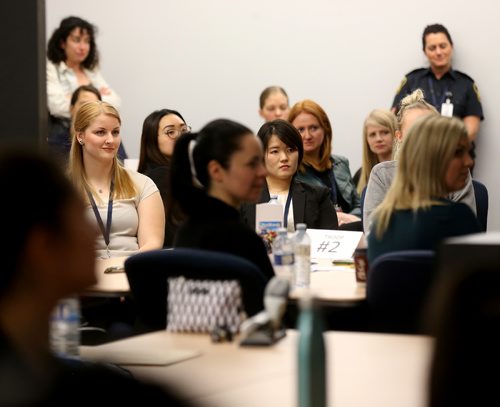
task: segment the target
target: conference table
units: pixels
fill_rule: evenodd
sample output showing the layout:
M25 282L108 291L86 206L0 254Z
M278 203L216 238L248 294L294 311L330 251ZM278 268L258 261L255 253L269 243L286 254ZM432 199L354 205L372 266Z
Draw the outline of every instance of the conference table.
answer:
M213 344L208 335L171 333L166 331L160 331L94 347L81 347L81 356L85 359L107 361L119 364L130 370L135 377L171 387L181 392L187 399L204 406L297 406L297 353L298 331L289 330L286 337L271 347L241 347L237 341ZM420 407L426 405L426 385L433 342L431 338L423 336L328 331L324 335L326 345L328 405L338 407L356 406L385 407Z
M103 259L100 258L96 259L95 271L97 280L96 284L84 290L84 295L102 297L118 297L130 295L130 287L126 275L123 271L111 273L105 273L105 270L111 267L117 267L122 268L127 257L113 257L115 258Z
M331 261L323 259L313 261L311 267L312 271L311 276L311 284L309 289L301 288L295 288L290 293L290 299L292 302L297 300L309 291L320 303L335 305L354 305L364 301L366 294L366 288L364 283L357 283L353 265L333 265ZM83 294L88 296L117 297L126 296L130 294L130 288L125 272L111 273L103 273L106 268L116 266L123 266L127 257L116 257L118 258L102 259L96 259L96 268L97 284L86 289Z

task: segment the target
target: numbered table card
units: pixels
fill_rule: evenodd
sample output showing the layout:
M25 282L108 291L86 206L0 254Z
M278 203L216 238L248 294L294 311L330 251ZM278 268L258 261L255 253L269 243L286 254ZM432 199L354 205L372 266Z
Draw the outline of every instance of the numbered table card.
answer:
M362 236L362 232L336 230L306 229L311 239L311 259L323 259L340 260L352 258L354 251L358 245Z

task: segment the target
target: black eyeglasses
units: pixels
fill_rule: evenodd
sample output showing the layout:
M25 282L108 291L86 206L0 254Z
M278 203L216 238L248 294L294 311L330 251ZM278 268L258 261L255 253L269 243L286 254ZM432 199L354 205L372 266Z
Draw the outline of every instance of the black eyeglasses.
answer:
M166 135L170 138L175 140L176 139L180 137L183 134L191 132L191 126L185 126L179 129L170 128L165 130L164 133Z

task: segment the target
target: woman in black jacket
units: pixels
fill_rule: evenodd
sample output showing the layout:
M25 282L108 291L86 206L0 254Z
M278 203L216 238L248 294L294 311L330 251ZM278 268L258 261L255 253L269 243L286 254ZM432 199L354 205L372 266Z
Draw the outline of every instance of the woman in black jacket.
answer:
M282 204L284 209L283 220L283 225L291 232L295 230L295 225L299 223L305 223L309 229L338 229L338 221L334 206L331 201L328 188L309 184L296 180L295 176L303 156L303 146L301 136L292 124L279 119L264 124L260 129L258 135L264 147L264 160L267 172L266 183L261 195L259 203L269 202L271 196L277 197L278 202ZM256 204L247 204L242 206L241 213L243 220L255 230L256 214Z

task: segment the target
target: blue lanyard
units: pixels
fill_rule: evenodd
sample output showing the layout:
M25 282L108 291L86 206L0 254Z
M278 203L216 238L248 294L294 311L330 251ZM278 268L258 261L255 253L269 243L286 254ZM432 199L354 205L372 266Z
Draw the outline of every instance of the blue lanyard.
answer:
M92 194L89 190L86 190L90 202L98 224L105 242L107 251L109 257L109 252L110 234L112 219L113 203L114 181L112 179L110 186L109 198L108 203L107 218L106 227L105 227Z
M284 219L283 223L285 228L287 228L288 224L288 218L289 208L291 203L292 197L292 191L293 181L292 179L289 190L285 206L284 211Z
M441 109L441 106L445 100L446 96L448 92L448 88L447 87L445 88L443 93L439 104L438 105L437 101L434 88L432 79L429 76L428 78L428 82L432 98L433 105L439 110Z

